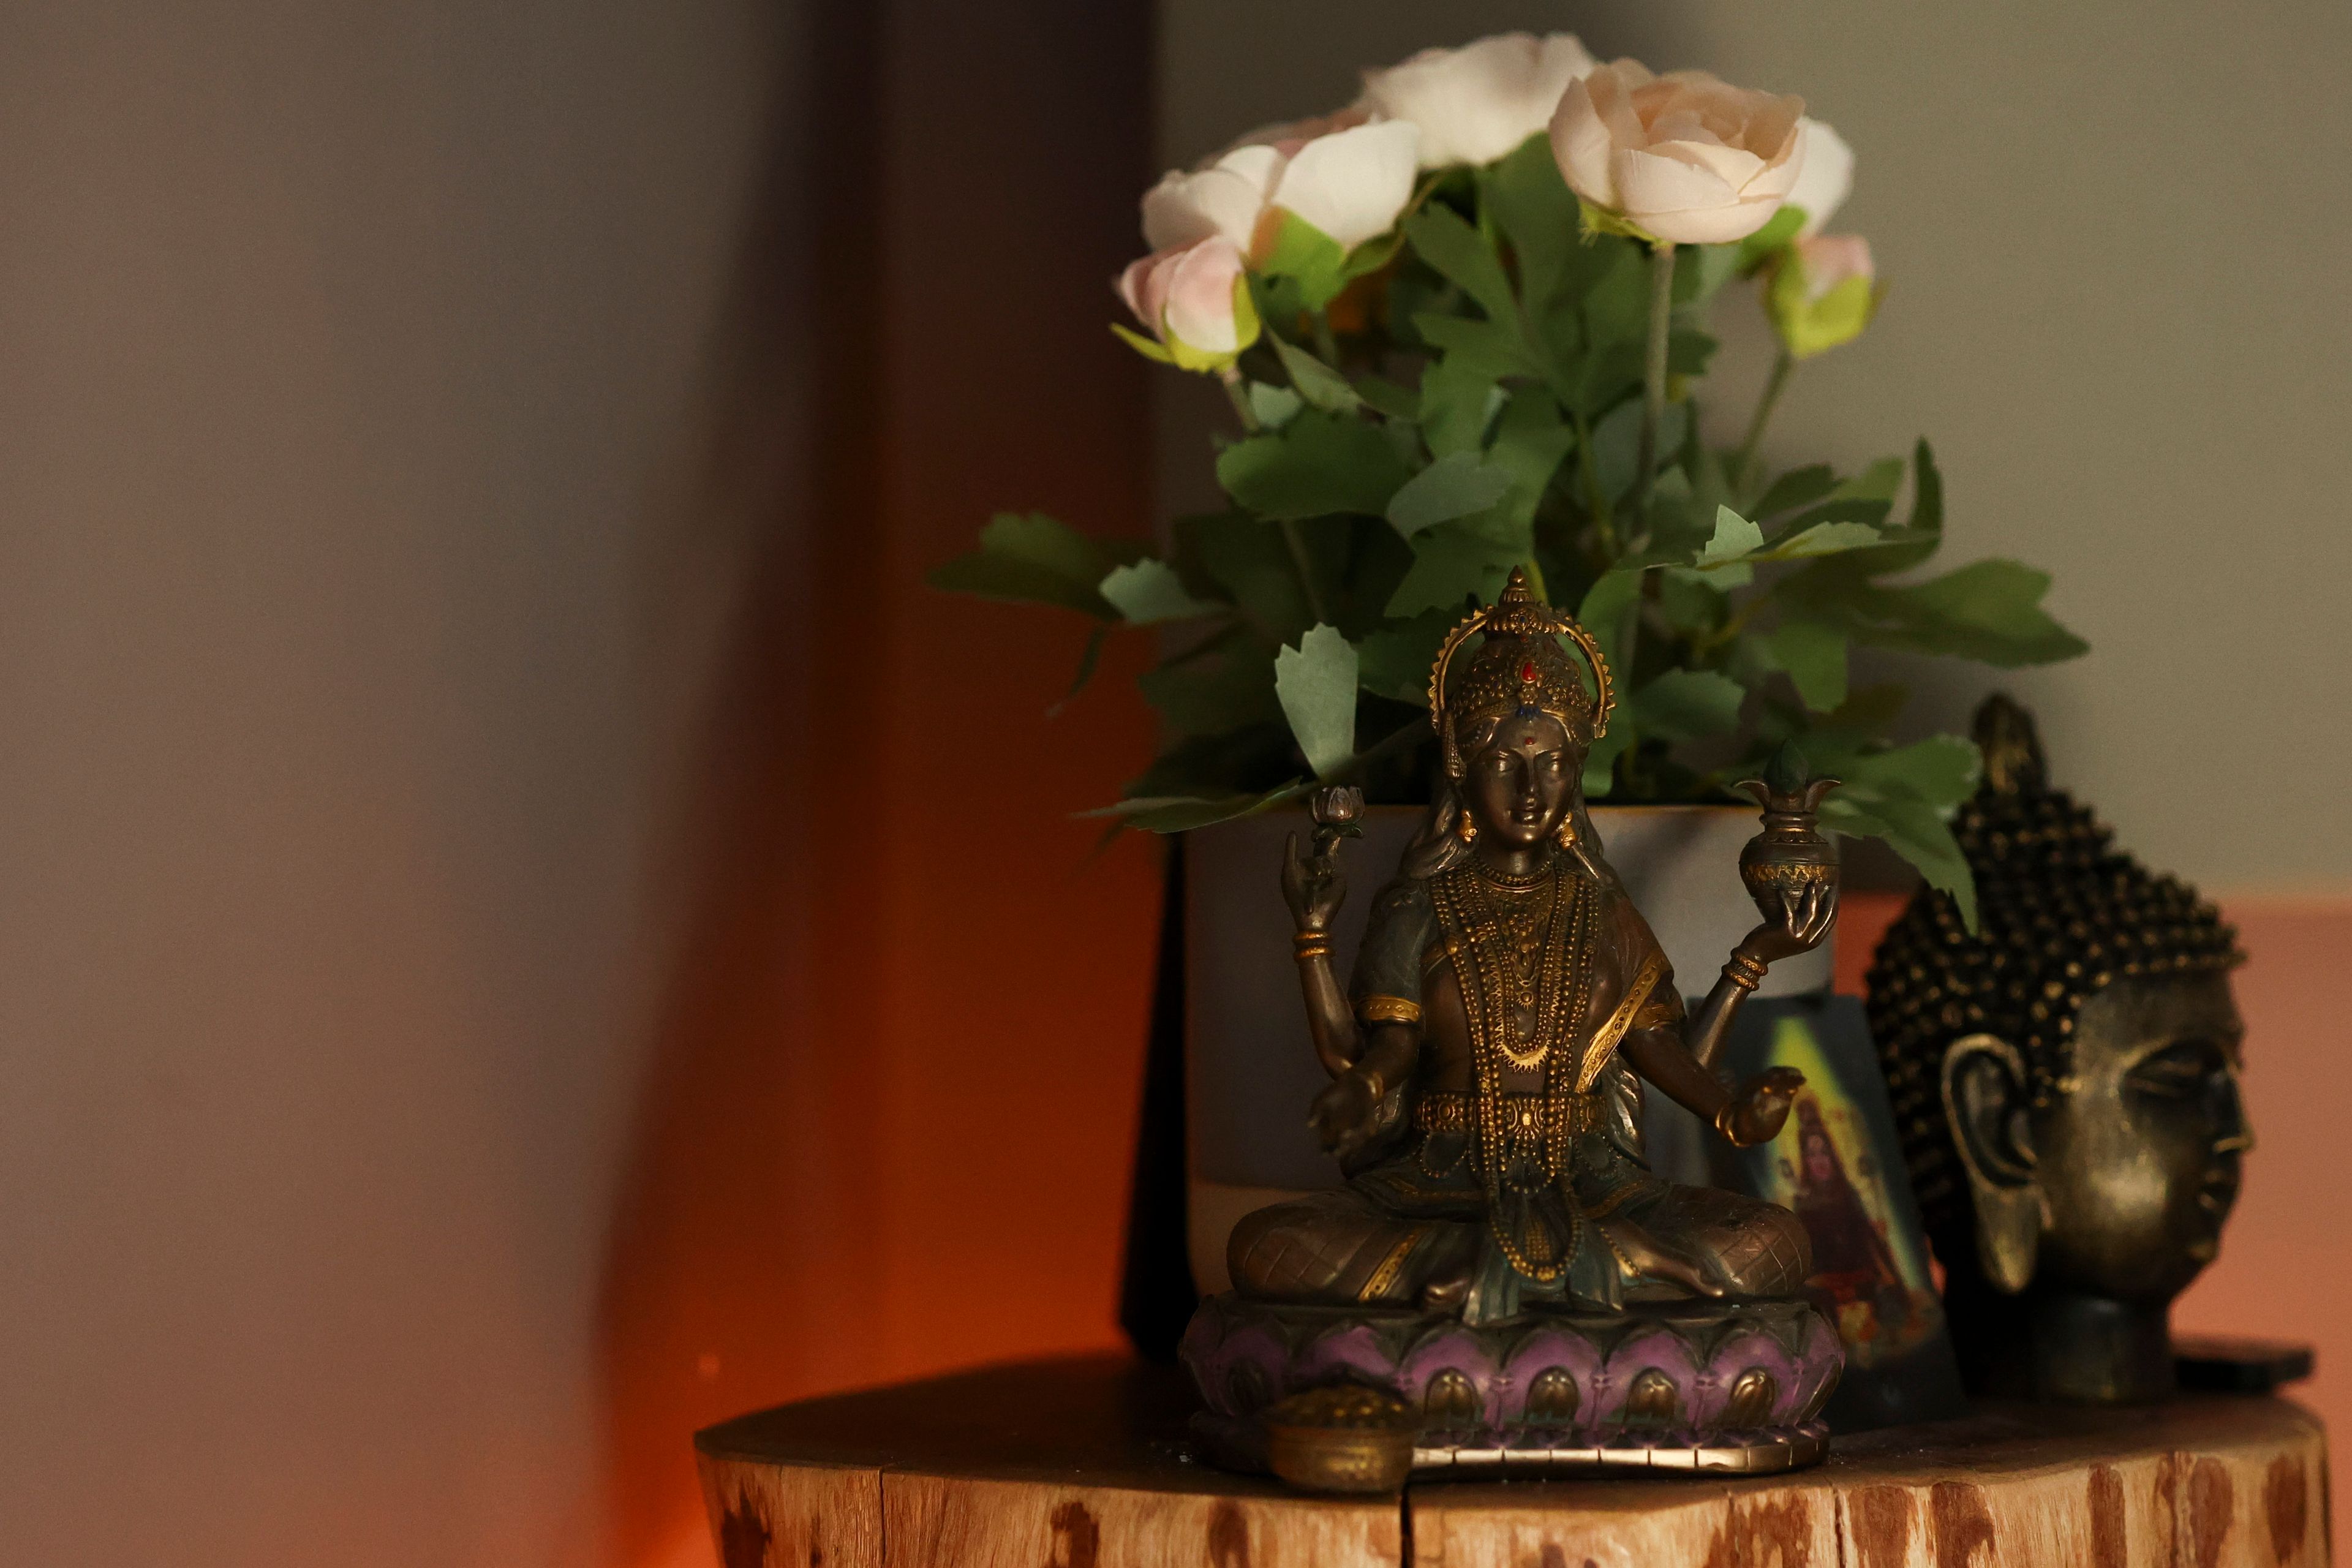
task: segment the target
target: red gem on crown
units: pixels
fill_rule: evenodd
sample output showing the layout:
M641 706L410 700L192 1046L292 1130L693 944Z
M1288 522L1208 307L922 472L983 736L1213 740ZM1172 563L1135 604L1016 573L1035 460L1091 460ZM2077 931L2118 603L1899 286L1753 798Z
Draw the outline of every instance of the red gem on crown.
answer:
M1523 662L1519 674L1521 680L1528 683L1534 683L1538 678L1537 667L1532 660Z

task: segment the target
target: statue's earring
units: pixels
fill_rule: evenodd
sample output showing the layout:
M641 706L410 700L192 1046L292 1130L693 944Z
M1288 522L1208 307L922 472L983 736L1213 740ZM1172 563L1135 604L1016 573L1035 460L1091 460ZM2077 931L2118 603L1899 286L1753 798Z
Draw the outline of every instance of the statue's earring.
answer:
M1463 842L1466 844L1474 842L1478 832L1472 814L1465 806L1463 810L1455 829L1456 834Z
M1564 812L1554 836L1561 848L1572 851L1577 847L1578 835L1572 812Z
M1995 1036L1979 1033L1956 1040L1946 1049L1941 1076L1942 1097L1948 1127L1965 1171L1975 1214L1979 1262L1990 1284L2013 1295L2024 1289L2033 1277L2045 1215L2045 1198L2036 1176L2036 1161L2027 1110L2026 1072L2017 1049Z

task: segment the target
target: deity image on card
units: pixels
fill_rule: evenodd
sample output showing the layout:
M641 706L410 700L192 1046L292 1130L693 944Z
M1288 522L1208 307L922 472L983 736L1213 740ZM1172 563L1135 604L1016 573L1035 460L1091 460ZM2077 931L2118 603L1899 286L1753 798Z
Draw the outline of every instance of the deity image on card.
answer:
M1726 1183L1792 1210L1807 1232L1812 1254L1804 1289L1836 1322L1848 1356L1845 1381L1828 1413L1834 1430L1957 1414L1960 1403L1956 1367L1916 1205L1911 1194L1877 1061L1853 998L1831 997L1784 1002L1736 1041L1727 1056L1735 1072L1792 1067L1805 1078L1786 1125L1770 1142L1717 1158Z

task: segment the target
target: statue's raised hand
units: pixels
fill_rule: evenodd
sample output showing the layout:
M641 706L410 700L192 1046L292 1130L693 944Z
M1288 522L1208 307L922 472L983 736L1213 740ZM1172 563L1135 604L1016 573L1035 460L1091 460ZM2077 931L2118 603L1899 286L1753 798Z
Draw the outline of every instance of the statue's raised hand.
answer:
M1297 929L1301 932L1328 931L1345 897L1346 883L1338 868L1336 856L1320 846L1316 853L1303 850L1298 835L1292 833L1287 837L1282 876L1282 890Z
M1722 1120L1722 1129L1737 1145L1747 1147L1768 1142L1778 1135L1787 1121L1795 1094L1805 1081L1801 1071L1791 1068L1776 1066L1742 1085Z
M1382 1087L1370 1075L1356 1068L1340 1073L1315 1099L1309 1110L1309 1124L1326 1151L1344 1159L1355 1152L1377 1130Z
M1811 884L1801 890L1790 889L1780 894L1778 919L1758 925L1740 944L1741 951L1758 962L1767 964L1815 949L1827 938L1834 924L1839 891L1834 882Z

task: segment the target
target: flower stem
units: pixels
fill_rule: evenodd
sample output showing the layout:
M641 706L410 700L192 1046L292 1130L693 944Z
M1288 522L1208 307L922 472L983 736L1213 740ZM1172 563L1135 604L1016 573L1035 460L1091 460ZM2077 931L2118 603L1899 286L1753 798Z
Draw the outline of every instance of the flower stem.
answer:
M1228 363L1218 372L1219 379L1245 433L1255 435L1262 432L1263 426L1248 400L1240 373L1234 365Z
M1318 308L1310 312L1310 322L1317 352L1324 363L1337 368L1339 357L1335 335L1326 308Z
M1675 245L1670 241L1657 241L1653 248L1643 405L1632 503L1636 522L1645 520L1657 456L1657 437L1664 412Z
M1329 616L1313 573L1311 560L1294 520L1283 519L1276 525L1299 583L1305 602L1316 624L1329 624ZM1229 363L1219 372L1219 378L1244 429L1252 435L1261 434L1263 427L1248 400L1238 368Z
M1779 353L1753 414L1744 438L1734 458L1729 478L1735 492L1741 490L1746 484L1749 468L1755 459L1763 434L1794 363L1792 355L1783 347Z
M1308 553L1296 521L1285 518L1276 524L1299 582L1309 613L1317 625L1330 625L1330 619L1316 581Z

